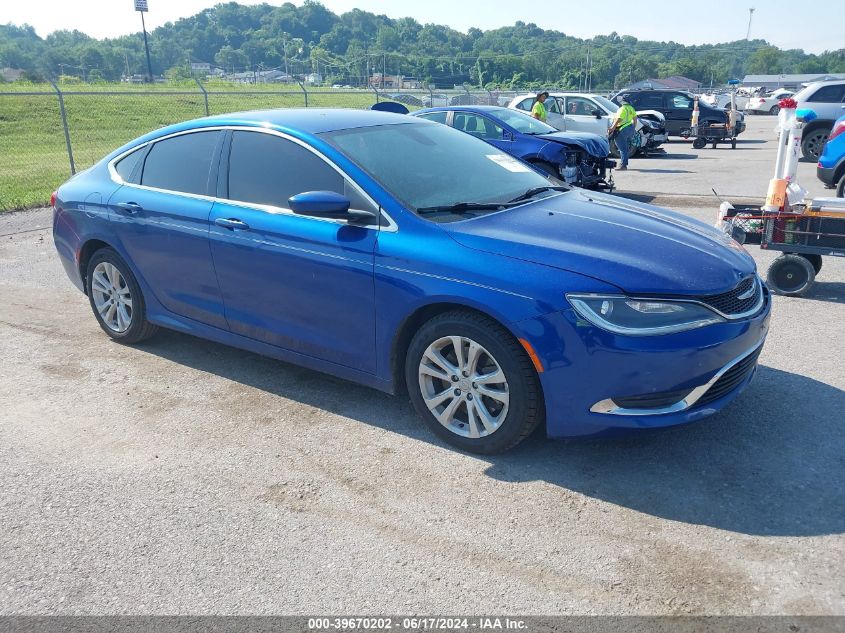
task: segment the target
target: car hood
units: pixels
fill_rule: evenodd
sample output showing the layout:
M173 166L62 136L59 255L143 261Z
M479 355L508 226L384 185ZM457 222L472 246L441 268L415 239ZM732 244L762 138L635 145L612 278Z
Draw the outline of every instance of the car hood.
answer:
M755 271L755 263L744 248L720 231L697 221L668 210L607 195L574 189L568 192L515 208L469 220L440 225L460 244L468 248L533 262L592 277L613 285L631 294L688 296L716 294L730 290L742 279Z
M586 151L589 155L600 157L606 157L609 153L609 145L607 139L596 134L584 132L557 132L548 134L538 135L538 137L547 140L564 144L576 145Z

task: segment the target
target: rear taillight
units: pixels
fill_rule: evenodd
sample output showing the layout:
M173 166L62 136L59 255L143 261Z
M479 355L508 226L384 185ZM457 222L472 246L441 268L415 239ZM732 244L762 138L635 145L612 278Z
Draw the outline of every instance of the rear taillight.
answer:
M50 199L50 205L51 207L55 207L57 196L57 191L53 191L51 194Z
M829 142L844 132L845 132L845 121L840 121L835 125L830 134L827 140Z

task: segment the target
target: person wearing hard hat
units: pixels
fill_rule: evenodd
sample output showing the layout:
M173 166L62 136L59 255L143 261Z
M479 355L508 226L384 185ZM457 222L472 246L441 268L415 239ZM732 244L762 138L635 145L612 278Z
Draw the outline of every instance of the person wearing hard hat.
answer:
M546 123L547 113L544 103L550 94L546 91L542 91L537 94L531 110L531 114L534 118Z
M636 112L627 100L625 96L620 97L621 106L617 113L613 124L609 131L609 137L615 139L621 160L621 166L616 170L620 171L627 170L627 166L630 152L630 142L636 132L636 127L637 117Z

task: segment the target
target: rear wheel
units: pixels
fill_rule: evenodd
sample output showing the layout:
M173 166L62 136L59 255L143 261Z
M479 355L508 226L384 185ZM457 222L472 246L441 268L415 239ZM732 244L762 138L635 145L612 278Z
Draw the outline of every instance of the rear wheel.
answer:
M119 255L111 248L105 248L96 252L89 261L86 274L89 302L96 318L102 329L113 339L129 344L140 342L150 337L157 332L158 328L146 320L144 299L140 288L129 267Z
M785 254L776 258L769 268L767 274L767 285L778 294L789 296L799 296L808 291L815 281L815 270L812 263L804 257L794 254Z
M697 149L701 149L705 147L707 143L706 139L702 138L695 138L693 142L693 148Z
M771 107L768 114L772 115L778 115L780 109L778 105L776 105Z
M828 137L828 131L824 129L815 129L803 137L802 144L802 151L803 157L813 162L818 162Z
M499 453L508 450L526 438L544 420L544 406L537 372L522 346L508 331L491 319L473 312L453 311L435 317L422 326L411 341L406 358L405 375L407 387L414 407L432 431L445 441L463 450L487 454Z

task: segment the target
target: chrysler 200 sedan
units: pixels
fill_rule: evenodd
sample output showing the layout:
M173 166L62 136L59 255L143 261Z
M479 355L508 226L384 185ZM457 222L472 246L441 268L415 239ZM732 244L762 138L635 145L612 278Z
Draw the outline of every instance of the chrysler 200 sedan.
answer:
M54 196L54 239L69 278L86 294L100 327L112 338L128 344L145 340L161 326L288 361L392 393L407 391L419 413L439 437L465 450L490 453L508 450L542 424L551 437L598 435L691 422L717 412L751 382L768 328L770 297L744 248L719 231L669 211L557 184L530 166L475 137L443 125L402 115L368 111L307 109L250 112L200 119L161 129L128 143L61 186Z

